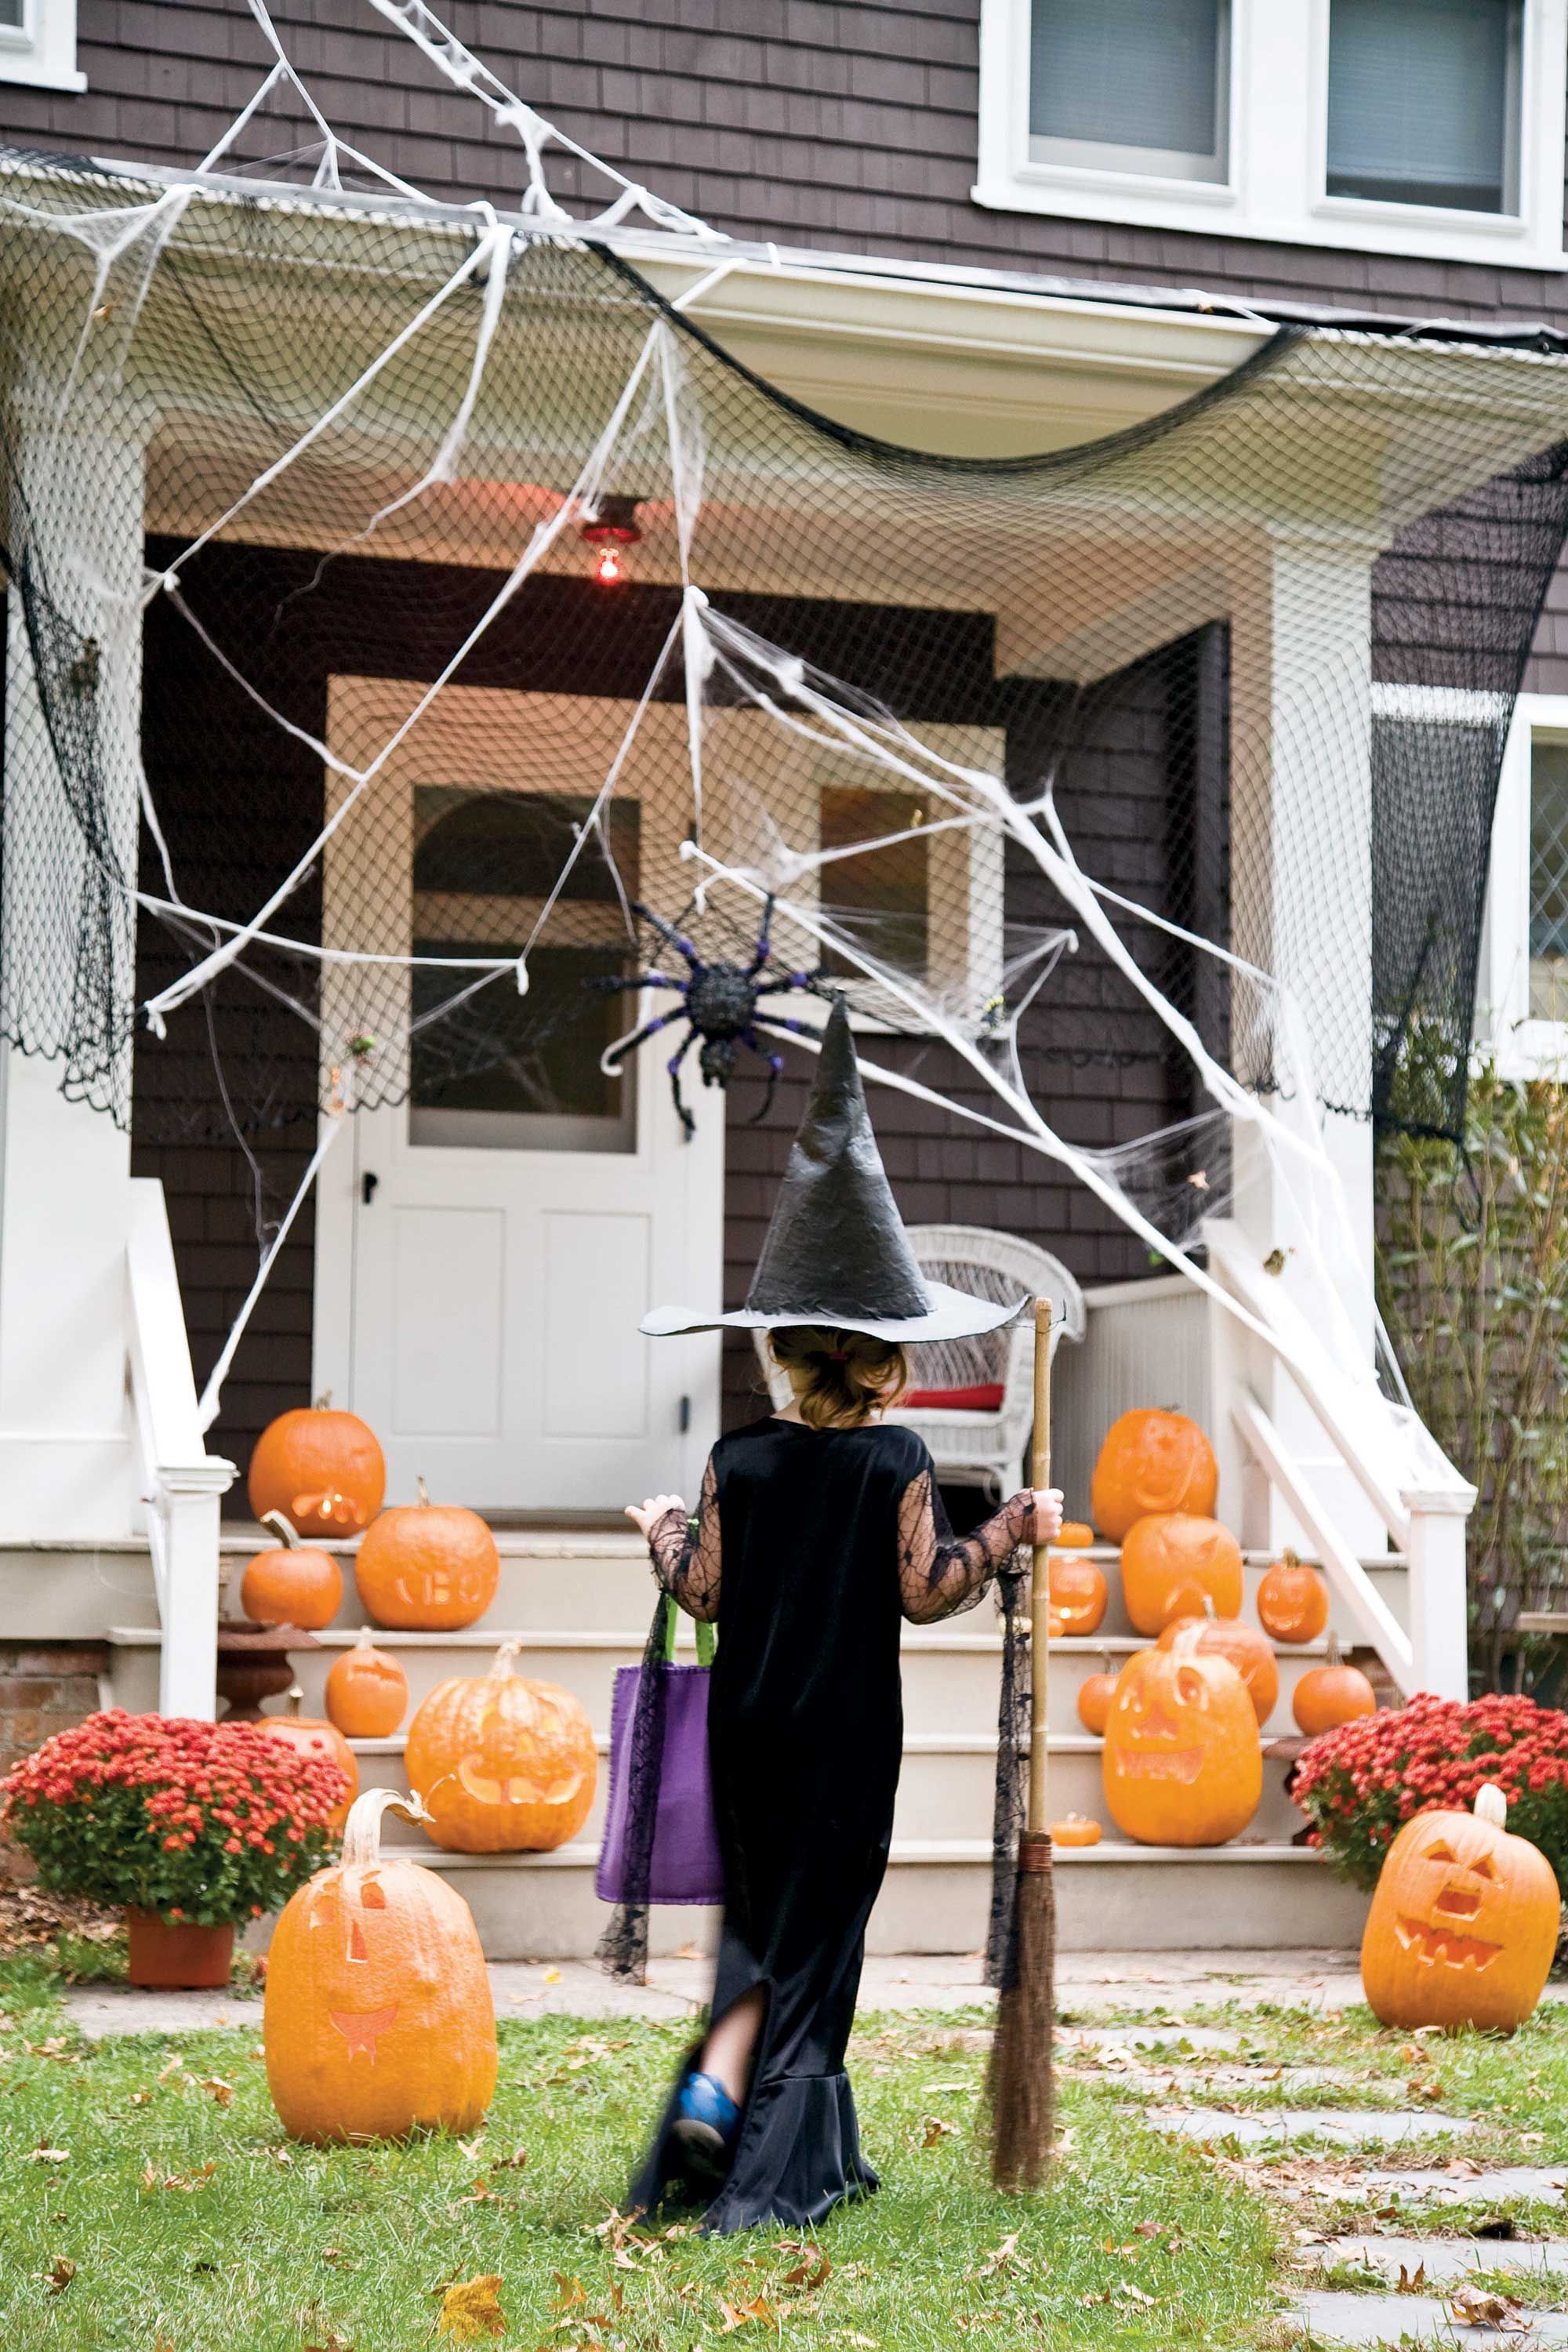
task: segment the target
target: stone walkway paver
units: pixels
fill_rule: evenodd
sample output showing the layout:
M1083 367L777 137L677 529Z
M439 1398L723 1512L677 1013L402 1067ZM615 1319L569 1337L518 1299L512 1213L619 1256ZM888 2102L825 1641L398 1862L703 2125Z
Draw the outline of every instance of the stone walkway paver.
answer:
M1531 2311L1528 2334L1491 2326L1465 2325L1454 2319L1443 2301L1420 2295L1308 2290L1292 2296L1293 2308L1312 2347L1395 2347L1410 2342L1451 2346L1510 2346L1517 2352L1537 2346L1568 2346L1568 2314Z
M1362 2176L1346 2196L1353 2194L1359 2203L1386 2202L1393 2197L1453 2203L1489 2202L1513 2198L1562 2204L1568 2168L1521 2166L1501 2166L1469 2176L1437 2169L1371 2171ZM1339 2192L1331 2188L1326 2193L1336 2197Z
M1335 2146L1354 2146L1370 2141L1390 2144L1448 2135L1460 2136L1476 2128L1472 2121L1424 2110L1409 2112L1399 2110L1332 2108L1235 2111L1218 2108L1150 2108L1144 2111L1146 2120L1155 2127L1200 2141L1233 2139L1240 2145L1318 2139Z
M1347 2235L1306 2251L1323 2264L1357 2264L1395 2279L1402 2266L1412 2277L1424 2265L1427 2283L1444 2284L1466 2278L1478 2271L1500 2274L1538 2273L1549 2276L1568 2273L1568 2240L1511 2240L1477 2237L1418 2238L1409 2236Z

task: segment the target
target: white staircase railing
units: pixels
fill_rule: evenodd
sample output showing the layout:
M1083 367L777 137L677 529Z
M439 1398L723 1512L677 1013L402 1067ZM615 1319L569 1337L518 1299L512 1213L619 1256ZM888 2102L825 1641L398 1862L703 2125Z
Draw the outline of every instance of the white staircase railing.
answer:
M155 1180L132 1180L128 1249L128 1386L140 1456L140 1480L162 1630L158 1708L164 1714L211 1718L215 1714L221 1499L236 1477L235 1465L205 1451L162 1185Z

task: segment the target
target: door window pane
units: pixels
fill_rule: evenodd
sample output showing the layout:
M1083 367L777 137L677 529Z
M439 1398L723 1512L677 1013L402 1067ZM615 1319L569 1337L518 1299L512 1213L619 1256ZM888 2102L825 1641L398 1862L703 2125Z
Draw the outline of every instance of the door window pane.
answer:
M1222 181L1226 178L1228 11L1226 0L1034 0L1031 23L1030 159L1163 176Z
M1530 1017L1568 1022L1568 744L1536 740L1531 748L1530 884L1529 887Z
M1331 0L1326 193L1339 195L1492 213L1516 210L1521 0Z
M838 924L864 952L902 972L923 978L927 971L930 884L928 842L919 835L924 809L918 794L868 787L828 785L820 791L820 835L823 850L846 849L851 853L824 864L819 870L820 903L825 915ZM849 961L829 955L824 959L827 969L848 975L858 970ZM913 836L879 848L857 848L853 845L907 832Z
M26 0L0 0L0 29L26 30Z

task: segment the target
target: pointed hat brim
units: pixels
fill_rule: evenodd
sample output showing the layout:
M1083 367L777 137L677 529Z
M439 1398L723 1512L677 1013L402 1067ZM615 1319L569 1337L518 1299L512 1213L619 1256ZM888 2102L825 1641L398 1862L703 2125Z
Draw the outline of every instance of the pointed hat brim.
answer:
M892 1318L871 1318L825 1308L818 1312L795 1306L786 1311L764 1313L747 1307L717 1315L695 1316L677 1307L653 1308L640 1319L639 1329L645 1336L664 1337L726 1328L771 1330L788 1328L816 1327L858 1332L880 1339L908 1345L979 1336L997 1328L1013 1318L1026 1302L1023 1297L1010 1304L985 1300L926 1277L924 1286L931 1306L926 1315Z

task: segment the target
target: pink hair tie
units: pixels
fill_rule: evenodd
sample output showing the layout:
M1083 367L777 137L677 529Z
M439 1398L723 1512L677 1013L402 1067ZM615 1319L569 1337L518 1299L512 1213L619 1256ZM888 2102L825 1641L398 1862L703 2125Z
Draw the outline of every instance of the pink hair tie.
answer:
M837 1362L845 1362L848 1360L848 1352L843 1349L834 1349L827 1351L828 1360Z

